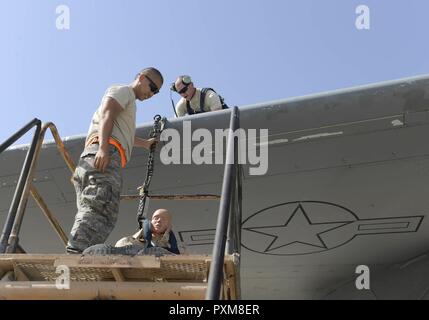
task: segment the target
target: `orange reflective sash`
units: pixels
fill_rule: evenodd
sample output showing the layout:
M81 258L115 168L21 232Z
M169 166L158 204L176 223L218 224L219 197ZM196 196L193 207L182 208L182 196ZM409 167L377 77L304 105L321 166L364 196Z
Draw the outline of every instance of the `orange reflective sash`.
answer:
M126 164L127 160L126 161L125 151L121 144L117 141L111 137L110 137L108 141L108 143L116 147L119 152L121 159L121 164L122 168L124 168ZM94 136L94 137L90 139L86 145L87 146L91 145L92 144L99 143L99 139L98 136Z

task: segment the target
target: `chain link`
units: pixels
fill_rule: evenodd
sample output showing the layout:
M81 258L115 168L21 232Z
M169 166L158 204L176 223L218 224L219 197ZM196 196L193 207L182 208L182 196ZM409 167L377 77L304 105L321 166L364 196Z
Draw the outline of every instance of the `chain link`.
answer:
M154 161L156 146L156 144L151 144L150 151L147 164L147 171L145 180L142 186L139 187L140 193L140 198L137 215L137 219L140 229L143 227L143 220L147 218L144 211L146 203L147 197L148 199L149 187L153 176L154 170ZM153 138L158 139L161 133L164 128L165 122L165 118L161 118L160 114L154 117L154 122L153 127L149 135L149 138Z

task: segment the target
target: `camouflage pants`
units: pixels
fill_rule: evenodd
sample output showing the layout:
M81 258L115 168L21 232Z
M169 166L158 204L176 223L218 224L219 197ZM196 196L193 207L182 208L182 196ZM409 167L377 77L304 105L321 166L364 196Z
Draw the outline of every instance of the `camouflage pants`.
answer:
M98 144L93 144L85 149L80 158L79 163L73 175L72 179L76 191L77 211L67 247L67 252L72 253L80 253L88 247L97 244L104 243L115 226L119 212L120 194L122 186L121 164L121 160L118 150L113 146L109 145L109 152L111 160L106 170L103 174L94 167L94 161L95 155L99 148Z

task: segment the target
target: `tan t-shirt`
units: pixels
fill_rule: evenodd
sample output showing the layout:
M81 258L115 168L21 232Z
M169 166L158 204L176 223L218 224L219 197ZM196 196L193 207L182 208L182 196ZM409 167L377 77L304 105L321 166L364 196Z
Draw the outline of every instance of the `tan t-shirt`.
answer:
M219 96L211 90L206 93L204 107L204 111L213 111L222 109L222 105ZM201 88L196 88L196 92L190 101L190 106L193 110L197 112L201 112L200 105ZM182 97L176 105L176 112L179 117L187 115L186 100Z
M136 125L136 98L133 89L126 85L113 85L106 90L101 104L94 114L90 126L87 137L87 142L99 134L99 127L102 103L108 97L115 99L120 104L123 109L119 114L114 122L111 137L118 141L125 151L125 154L128 162L131 156L134 141Z

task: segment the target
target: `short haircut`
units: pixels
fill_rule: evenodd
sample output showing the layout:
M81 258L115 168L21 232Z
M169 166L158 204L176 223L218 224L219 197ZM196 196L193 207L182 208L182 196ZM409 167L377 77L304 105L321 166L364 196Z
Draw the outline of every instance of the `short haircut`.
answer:
M161 81L163 84L164 82L164 80L162 75L160 71L157 69L153 67L149 67L142 70L136 75L135 79L137 79L141 74L148 75L153 74L158 77Z

